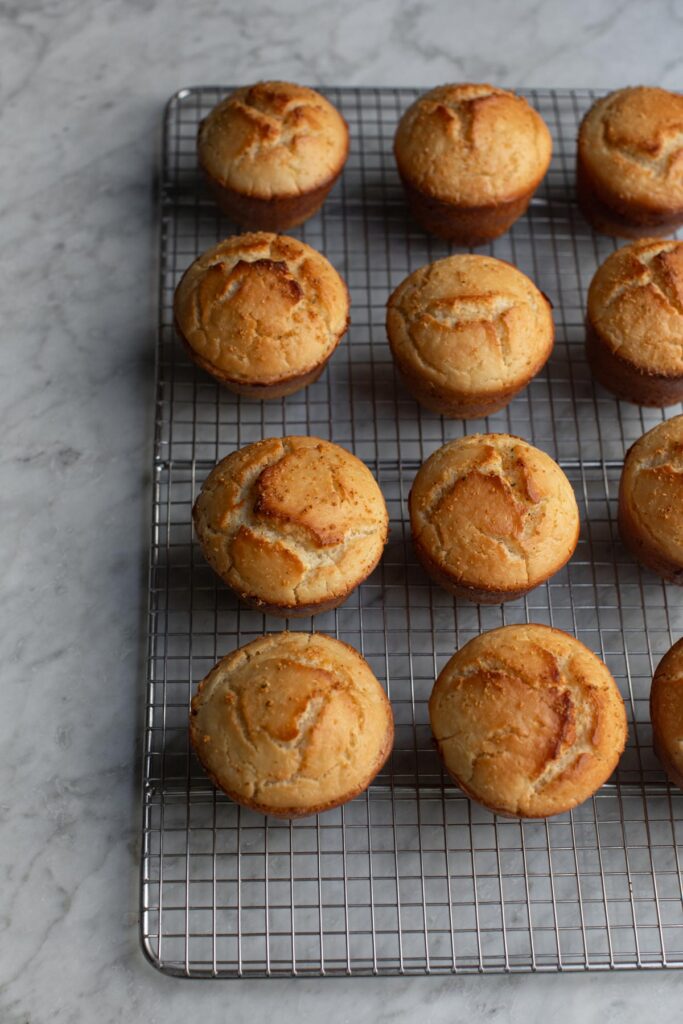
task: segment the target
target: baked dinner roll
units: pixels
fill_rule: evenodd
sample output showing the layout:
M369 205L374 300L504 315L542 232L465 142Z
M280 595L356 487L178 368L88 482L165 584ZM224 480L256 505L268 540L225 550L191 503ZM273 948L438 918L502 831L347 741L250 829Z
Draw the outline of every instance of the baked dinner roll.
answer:
M316 381L349 326L349 295L344 281L323 255L294 238L266 233L251 233L229 238L202 254L186 271L176 289L174 301L174 324L192 360L231 390L251 398L268 399L288 395Z
M551 353L555 336L550 302L523 273L509 263L483 255L461 254L448 257L416 270L399 285L388 300L387 332L393 358L409 389L422 405L449 418L481 418L503 408L540 371Z
M230 218L245 228L282 231L301 223L317 212L341 173L348 155L349 135L347 124L337 109L316 90L281 81L265 81L236 91L218 104L200 124L198 136L198 160L219 205Z
M627 452L620 480L618 507L618 520L621 538L637 560L672 583L683 585L683 414L661 423L643 435Z
M623 399L647 406L668 406L683 399L683 242L648 239L635 242L615 251L598 269L589 288L587 322L587 357L593 373L599 382Z
M197 756L212 781L232 799L252 809L278 817L291 818L318 813L347 802L365 790L383 766L391 751L394 731L392 711L384 691L364 658L349 645L322 634L284 632L264 636L225 656L202 681L192 702L190 717L190 737Z
M653 733L653 741L654 749L668 776L674 784L683 789L683 638L671 647L659 664L654 675L650 697L650 710Z
M650 235L668 235L683 223L683 95L658 88L640 86L618 90L597 101L584 116L579 132L577 162L577 187L579 204L585 216L597 230L607 234L635 238Z
M466 794L495 813L508 816L539 818L566 812L591 796L613 774L628 738L625 708L614 679L605 664L573 636L542 624L508 625L477 636L454 654L437 679L429 703L430 724L447 771Z
M562 568L574 553L579 536L579 514L572 486L560 467L545 453L517 437L504 434L477 434L450 441L433 453L420 468L410 493L409 504L412 535L417 556L429 575L451 593L478 603L497 603L522 596Z
M382 494L369 469L351 453L328 441L310 436L265 439L234 452L217 464L204 483L193 509L194 526L204 555L215 572L231 587L242 601L266 613L284 616L303 616L329 610L341 604L377 565L388 537L388 514Z
M487 84L449 84L435 88L420 97L406 111L399 122L394 143L395 158L412 214L425 230L463 245L480 245L502 234L525 212L533 194L548 170L552 149L551 135L543 119L522 97Z

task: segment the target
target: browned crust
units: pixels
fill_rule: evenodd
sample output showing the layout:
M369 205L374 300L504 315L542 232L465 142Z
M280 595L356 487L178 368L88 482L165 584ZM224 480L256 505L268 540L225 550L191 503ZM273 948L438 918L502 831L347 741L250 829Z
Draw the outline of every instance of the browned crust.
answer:
M580 148L577 153L576 174L577 200L582 213L586 219L598 232L613 236L635 239L655 236L664 237L673 234L683 223L683 211L676 207L658 211L625 199L617 193L607 189L604 184L600 184L592 177L582 158Z
M653 746L654 752L661 763L670 781L679 788L683 790L683 773L679 772L677 768L669 756L665 748L659 740L655 731L654 720L653 723Z
M667 407L683 400L683 376L678 376L649 372L611 349L609 343L600 333L598 329L587 319L586 332L586 355L591 371L598 382L621 399L643 406L656 407Z
M545 582L563 568L573 556L581 527L577 525L576 536L570 554L549 572L540 579L531 583L526 587L514 589L499 589L473 586L465 580L436 563L414 532L412 538L415 552L426 573L439 585L457 598L462 598L476 604L498 604L518 599Z
M291 196L274 196L267 199L245 195L222 183L212 175L204 165L199 154L199 164L217 204L229 219L246 229L271 231L279 233L302 223L317 213L341 174L349 152L348 135L345 152L337 170L320 184L314 188Z
M473 419L482 418L495 413L506 407L518 393L524 389L546 364L552 352L554 344L554 322L549 346L525 377L505 389L500 389L495 393L485 395L474 393L467 395L450 392L433 382L421 378L415 371L405 367L395 349L389 334L388 338L394 361L407 388L422 406L445 417L453 419Z
M463 246L474 247L483 245L505 233L519 217L525 213L532 197L542 177L528 190L504 201L480 206L467 206L448 203L417 188L399 170L411 214L421 227L430 233Z
M666 653L660 661L654 674L650 694L650 715L653 732L653 748L671 782L683 790L683 774L680 756L675 762L668 752L672 741L676 742L677 724L671 721L671 712L676 706L675 700L673 709L665 697L668 686L683 687L683 680L679 666L680 655L683 650L683 639L679 639Z
M334 346L321 362L311 369L301 374L297 374L271 383L247 383L235 380L198 354L190 344L182 331L176 318L174 316L174 328L187 353L194 363L235 394L257 400L269 400L288 396L312 384L319 378L347 331L350 324L350 317L347 318L345 327L339 334Z
M662 576L667 581L677 585L683 585L683 567L663 556L661 550L655 547L639 528L637 523L631 514L624 494L623 483L624 475L622 470L619 492L618 513L618 524L621 538L624 544L638 561L647 568Z

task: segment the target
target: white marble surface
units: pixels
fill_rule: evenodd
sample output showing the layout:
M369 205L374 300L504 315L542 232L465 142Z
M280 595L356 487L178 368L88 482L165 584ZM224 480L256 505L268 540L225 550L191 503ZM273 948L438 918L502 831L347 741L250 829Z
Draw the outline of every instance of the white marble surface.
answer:
M135 1021L260 1021L273 1014L281 1021L517 1021L564 1020L636 1022L655 1011L660 1022L680 1020L683 974L397 980L195 983L163 978L144 962L137 939L138 754L141 725L144 583L148 518L154 312L155 232L152 185L161 105L181 85L281 76L314 82L429 85L446 79L489 79L500 84L613 86L641 80L683 87L683 3L592 0L455 3L450 0L346 0L252 0L220 5L210 0L9 0L0 4L0 192L2 347L1 475L2 513L2 648L4 713L0 721L0 1021L4 1024Z

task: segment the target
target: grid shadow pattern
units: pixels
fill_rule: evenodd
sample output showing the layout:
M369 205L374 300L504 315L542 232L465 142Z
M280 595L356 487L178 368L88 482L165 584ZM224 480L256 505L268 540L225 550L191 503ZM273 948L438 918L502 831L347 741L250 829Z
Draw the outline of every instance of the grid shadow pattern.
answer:
M172 329L172 294L182 272L201 251L236 230L212 203L198 175L194 146L198 122L227 91L223 86L183 90L170 100L165 116L161 184L161 246L155 450L145 731L141 919L143 947L154 964L169 973L196 976L362 975L683 966L683 793L669 786L653 753L647 703L653 667L683 629L682 593L636 565L620 544L615 517L619 474L625 451L644 431L681 408L660 412L619 402L593 383L583 355L583 313L589 279L616 243L594 234L581 218L574 200L573 167L577 122L596 94L586 91L535 90L526 94L550 125L555 148L552 166L528 211L506 236L479 250L513 262L531 277L554 303L557 339L549 365L505 411L471 423L451 422L419 408L395 375L384 333L385 299L407 273L454 250L421 232L408 218L390 148L396 121L418 92L410 89L323 89L349 122L353 146L344 173L319 214L293 233L326 254L350 285L353 324L320 380L301 393L268 403L247 402L222 389L188 360ZM205 564L191 533L191 502L213 463L231 451L264 436L315 434L349 447L370 466L385 494L391 518L391 540L379 567L340 609L306 620L292 620L287 628L324 631L360 649L387 690L396 718L396 746L384 771L365 794L341 809L291 823L265 818L233 804L209 784L188 748L187 716L192 690L219 657L282 623L241 607ZM616 775L595 797L570 813L544 821L506 820L475 806L444 777L431 742L426 703L436 675L455 649L483 630L526 620L547 623L573 633L608 662L626 700L630 739ZM582 520L580 543L568 567L523 599L492 608L456 601L426 579L411 550L406 501L418 465L447 439L483 429L519 434L559 460L575 488Z

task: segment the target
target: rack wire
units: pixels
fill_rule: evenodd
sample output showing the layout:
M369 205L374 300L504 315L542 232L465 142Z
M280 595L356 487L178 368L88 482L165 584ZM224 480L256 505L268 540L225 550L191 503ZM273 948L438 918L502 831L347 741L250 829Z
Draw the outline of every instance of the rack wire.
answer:
M144 759L141 924L143 947L151 962L168 973L200 977L506 972L683 966L683 793L669 786L653 753L647 703L653 666L683 630L682 593L637 566L620 544L615 520L617 484L627 446L667 414L619 402L593 383L583 355L583 313L588 282L615 242L594 234L582 219L574 201L574 152L578 121L597 94L587 90L535 90L525 94L547 121L554 138L553 164L528 213L503 237L482 250L511 261L529 274L554 303L558 339L549 365L509 407L484 421L450 422L419 408L395 376L384 333L387 294L412 270L453 250L422 232L408 219L390 148L395 125L415 89L323 89L349 122L353 146L342 178L318 215L292 233L324 252L350 285L353 324L321 379L302 393L266 404L244 401L221 388L189 362L172 333L172 295L180 274L201 251L236 230L216 209L198 176L194 146L198 122L228 90L222 86L180 90L166 106L161 175L161 259ZM368 464L385 494L391 518L391 539L380 566L340 609L309 620L293 620L287 628L320 630L349 642L363 653L392 698L397 738L389 764L367 793L342 808L292 823L269 819L235 805L211 786L189 751L187 707L196 684L221 655L282 624L240 606L209 569L191 535L191 503L210 467L228 452L265 436L314 434L347 446ZM525 621L545 622L572 632L608 662L626 700L630 740L615 777L584 805L544 822L500 819L470 802L445 778L431 741L426 704L434 679L454 650L484 629ZM558 459L575 487L583 525L576 555L562 572L521 600L491 608L457 601L427 580L411 550L405 501L421 460L450 438L482 429L519 434Z

